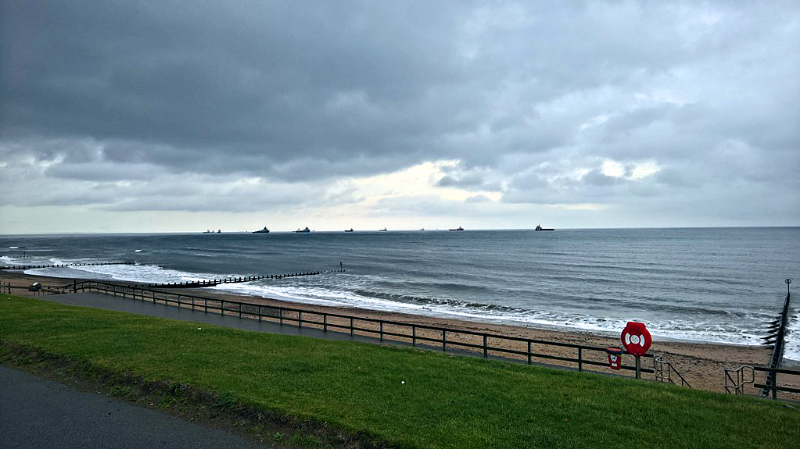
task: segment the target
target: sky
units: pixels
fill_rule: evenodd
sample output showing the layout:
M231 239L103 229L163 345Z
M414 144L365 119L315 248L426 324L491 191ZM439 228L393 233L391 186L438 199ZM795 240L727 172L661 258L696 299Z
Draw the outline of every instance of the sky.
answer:
M276 231L308 227L315 230L442 229L460 226L472 229L594 228L800 225L800 2L511 1L158 1L0 1L0 234L55 233L250 231L266 226Z

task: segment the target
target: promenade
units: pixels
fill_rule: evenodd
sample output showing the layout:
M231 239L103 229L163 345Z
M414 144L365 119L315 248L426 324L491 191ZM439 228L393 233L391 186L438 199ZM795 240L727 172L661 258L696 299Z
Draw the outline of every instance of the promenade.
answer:
M0 365L0 447L5 449L30 448L56 448L135 449L168 448L225 449L229 448L262 449L270 447L224 431L205 427L153 410L112 399L102 394L79 391L69 386Z

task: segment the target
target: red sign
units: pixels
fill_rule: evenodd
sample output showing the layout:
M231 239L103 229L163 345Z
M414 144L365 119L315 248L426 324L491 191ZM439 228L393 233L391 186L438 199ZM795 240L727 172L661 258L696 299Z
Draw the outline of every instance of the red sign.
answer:
M623 345L628 353L638 357L645 354L652 344L652 338L649 332L643 323L631 321L626 326L622 332L621 338Z
M615 347L608 347L607 350L609 365L611 369L618 370L621 368L622 356L623 352L622 349Z

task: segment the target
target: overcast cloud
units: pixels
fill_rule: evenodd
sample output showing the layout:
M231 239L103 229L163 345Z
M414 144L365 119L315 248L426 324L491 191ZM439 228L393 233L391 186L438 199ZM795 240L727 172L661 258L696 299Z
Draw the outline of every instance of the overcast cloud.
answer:
M315 229L365 228L530 228L539 223L559 227L800 225L800 3L793 1L737 2L499 2L277 1L19 1L0 2L0 232L193 231L214 227L237 229L311 227Z

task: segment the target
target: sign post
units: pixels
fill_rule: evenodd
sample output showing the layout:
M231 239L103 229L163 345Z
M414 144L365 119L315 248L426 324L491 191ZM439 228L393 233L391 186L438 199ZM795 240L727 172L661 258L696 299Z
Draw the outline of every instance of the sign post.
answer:
M625 348L627 353L635 356L636 377L638 380L641 376L640 371L640 356L646 354L652 343L652 338L644 323L630 321L623 330L621 336L621 340Z

